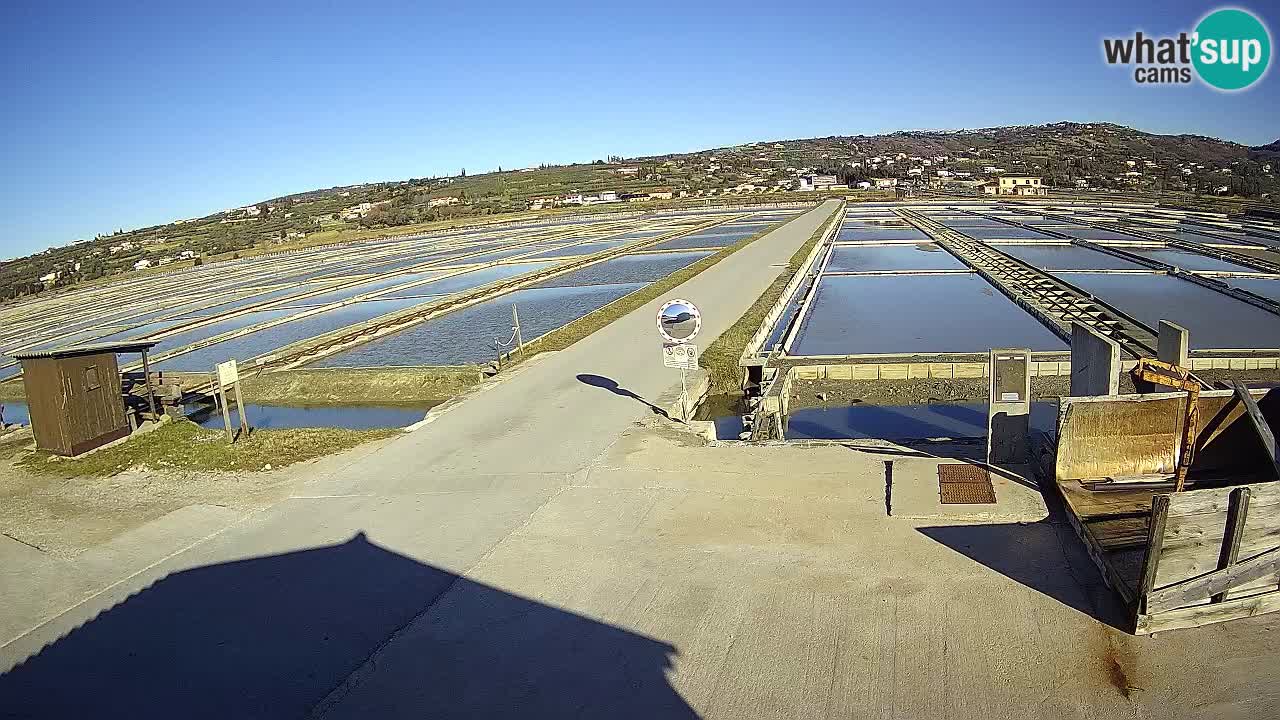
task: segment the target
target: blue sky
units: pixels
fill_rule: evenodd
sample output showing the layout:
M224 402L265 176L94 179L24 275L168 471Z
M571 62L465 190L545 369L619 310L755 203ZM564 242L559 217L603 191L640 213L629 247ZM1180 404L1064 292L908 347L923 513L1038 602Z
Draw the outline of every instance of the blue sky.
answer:
M1136 87L1128 70L1102 63L1101 37L1189 30L1215 3L1008 3L983 13L980 4L954 2L793 4L756 8L749 3L601 3L533 5L526 3L34 3L8 7L0 36L0 196L0 257L15 256L103 232L149 225L320 187L558 162L692 150L757 140L1074 120L1117 122L1156 132L1191 132L1257 145L1280 138L1280 82L1275 71L1245 93L1221 94L1200 86ZM1255 5L1275 36L1280 15Z

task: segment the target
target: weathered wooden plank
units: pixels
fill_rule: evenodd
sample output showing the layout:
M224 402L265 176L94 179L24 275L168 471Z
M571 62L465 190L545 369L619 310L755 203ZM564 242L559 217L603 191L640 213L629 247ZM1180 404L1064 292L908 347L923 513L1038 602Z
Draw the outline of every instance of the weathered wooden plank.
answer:
M1120 491L1101 493L1096 493L1089 490L1076 480L1060 481L1058 486L1066 504L1075 515L1086 520L1100 517L1127 516L1144 516L1150 513L1151 499L1157 491L1140 486Z
M1143 401L1136 396L1107 396L1107 402L1090 402L1075 398L1063 398L1055 476L1057 480L1102 478L1107 476L1172 473L1176 466L1174 449L1185 396L1167 395Z
M1144 559L1142 575L1140 581L1137 594L1142 606L1142 612L1146 612L1150 594L1155 586L1157 572L1160 560L1162 544L1164 540L1165 530L1169 509L1169 494L1156 495L1152 500L1152 513L1148 533L1148 545Z
M1132 606L1135 602L1136 593L1141 581L1141 575L1145 558L1145 540L1142 546L1107 552L1104 557L1111 573L1119 580L1128 591L1122 594L1126 602Z
M1216 541L1192 548L1185 547L1172 549L1165 547L1160 560L1160 567L1155 587L1161 588L1217 570L1222 536L1220 535ZM1280 545L1280 533L1272 533L1267 537L1252 542L1248 537L1248 523L1246 523L1245 535L1239 547L1239 557L1250 558ZM1268 583L1260 578L1254 585L1261 586ZM1242 586L1236 589L1244 590L1249 588ZM1277 584L1274 579L1270 584Z
M1269 505L1280 505L1280 482L1263 482L1245 485L1200 489L1179 493L1171 497L1170 512L1172 516L1182 516L1200 513L1224 513L1229 509L1231 492L1237 487L1249 487L1251 492L1251 507L1256 508Z
M1246 487L1233 489L1230 498L1230 506L1228 512L1225 531L1218 566L1220 570L1234 565L1238 560L1241 541L1247 517L1250 500L1250 488ZM1227 589L1211 596L1211 602L1217 603L1226 600L1228 593Z
M1091 520L1086 523L1090 532L1107 552L1111 552L1138 547L1145 548L1148 540L1149 517L1114 517Z
M1166 527L1156 587L1163 587L1219 569L1222 545L1227 533L1227 520L1231 504L1231 494L1236 488L1227 487L1191 491L1173 494L1170 499L1170 515ZM1237 548L1240 557L1250 557L1280 545L1280 483L1268 482L1238 486L1250 490L1249 510ZM1266 585L1260 578L1256 585Z
M1137 616L1134 629L1135 634L1143 635L1170 630L1194 627L1236 619L1250 617L1280 610L1280 591L1273 591L1239 598L1232 598L1220 603L1199 605L1153 614L1142 613Z
M1250 581L1273 575L1280 571L1280 547L1275 547L1260 554L1221 570L1217 570L1176 584L1151 591L1146 597L1144 605L1147 613L1153 614L1186 606Z
M1083 483L1090 489L1096 491L1100 489L1126 489L1135 484L1141 484L1164 483L1169 481L1175 476L1158 473L1156 474L1134 475L1124 475L1108 476L1101 482Z
M1185 392L1060 399L1055 480L1086 480L1121 475L1171 474L1175 471L1186 397ZM1231 469L1232 461L1238 459L1233 442L1216 442L1239 423L1244 413L1243 408L1227 408L1229 404L1238 406L1231 390L1212 390L1201 393L1198 405L1198 445L1208 453L1198 455L1196 467ZM1250 391L1256 397L1265 394L1266 390Z
M1257 404L1244 384L1238 381L1232 380L1228 381L1232 388L1236 399L1243 405L1246 417L1253 428L1265 452L1270 459L1275 477L1280 479L1280 450L1277 449L1276 440L1272 431Z

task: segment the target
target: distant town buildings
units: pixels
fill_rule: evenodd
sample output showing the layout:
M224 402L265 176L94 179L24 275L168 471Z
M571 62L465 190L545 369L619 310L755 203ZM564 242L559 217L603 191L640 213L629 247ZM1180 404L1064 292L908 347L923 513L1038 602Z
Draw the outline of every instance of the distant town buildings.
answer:
M340 213L340 217L344 220L352 220L361 218L368 214L375 206L375 203L363 202L358 204L344 208Z
M1019 175L1004 175L998 178L983 184L983 192L988 195L1038 196L1047 194L1047 190L1042 184L1042 178L1037 176Z
M836 184L837 180L836 176L832 175L802 175L796 179L795 188L798 191L814 191L829 190Z
M528 209L537 210L566 206L578 206L604 204L620 202L638 202L658 197L669 199L672 195L671 191L667 191L627 193L620 194L616 191L610 190L591 194L574 193L561 196L550 196L534 198L528 201Z

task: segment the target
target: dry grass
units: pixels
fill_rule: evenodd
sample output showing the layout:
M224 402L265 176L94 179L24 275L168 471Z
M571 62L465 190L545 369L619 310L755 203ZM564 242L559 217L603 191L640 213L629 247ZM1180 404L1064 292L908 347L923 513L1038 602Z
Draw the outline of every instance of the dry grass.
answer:
M479 383L483 378L477 367L450 367L339 369L296 369L257 375L244 381L245 403L296 405L334 405L411 403L416 406L437 404L457 395Z
M24 382L20 379L0 384L0 404L5 400L15 400L24 401L26 396Z
M339 452L369 441L391 437L402 432L394 429L359 430L312 428L257 430L233 444L227 444L224 433L205 429L187 420L178 420L114 446L74 459L62 458L43 451L32 452L18 461L19 467L32 472L67 477L96 477L113 475L132 468L146 468L165 471L254 471L277 468Z
M70 557L183 507L194 505L213 505L248 512L268 506L287 497L298 482L346 461L343 457L280 471L281 466L344 450L366 442L392 436L399 431L297 430L261 430L229 447L222 433L209 431L187 421L177 421L121 444L75 460L59 459L28 450L29 442L0 444L0 529L12 538L58 557ZM21 459L4 457L14 451ZM270 464L272 472L259 472Z

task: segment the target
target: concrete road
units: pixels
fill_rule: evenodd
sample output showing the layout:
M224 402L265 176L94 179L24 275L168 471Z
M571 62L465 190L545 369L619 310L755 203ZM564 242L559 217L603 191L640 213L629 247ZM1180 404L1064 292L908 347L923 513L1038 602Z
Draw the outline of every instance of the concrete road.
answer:
M342 557L352 552L346 543L363 533L414 558L428 562L439 577L459 576L597 459L625 430L654 412L641 398L655 398L678 385L678 372L662 367L655 318L658 300L567 349L530 363L460 403L437 420L372 454L357 452L349 464L308 483L294 497L211 535L210 526L226 527L225 508L198 508L164 519L85 554L74 563L54 562L4 537L1 557L12 559L0 598L13 598L20 612L0 620L0 671L9 668L70 631L79 637L126 633L103 619L140 604L134 599L76 630L79 626L163 577L167 596L193 602L207 598L174 579L207 575L211 566L247 558L281 557L326 546ZM704 309L702 344L709 343L741 316L778 275L792 255L839 206L833 200L766 235L680 287L677 293ZM396 629L429 605L434 594L391 594L363 600L372 604L353 643L321 654L339 663L323 672L315 670L289 694L263 687L261 702L282 702L295 709L320 700ZM283 600L253 580L255 573L231 573L221 589L271 605ZM239 621L235 615L213 612L201 638L213 643ZM116 676L96 687L103 696L127 703L134 684ZM50 671L35 672L29 663L0 681L0 689L20 687L22 679L48 678ZM157 660L131 670L136 675L163 673L167 664ZM37 659L44 664L72 643L66 638ZM244 668L246 674L272 678L270 667ZM247 689L231 701L254 697ZM306 602L288 594L290 605ZM269 636L266 626L251 634ZM148 590L137 597L161 597ZM121 626L132 628L129 614Z
M378 454L379 471L375 477L358 472L337 475L308 484L307 492L318 494L419 492L427 489L444 490L541 486L554 488L602 453L627 427L654 411L645 405L679 383L679 372L662 365L655 317L665 297L631 313L562 352L540 359L503 383L470 398L434 422ZM690 300L703 311L703 325L695 342L704 348L741 317L781 271L794 253L838 206L830 200L744 248L679 287L671 296Z
M843 446L705 447L659 420L643 402L671 392L679 377L659 365L653 304L567 350L522 368L410 435L315 478L289 499L202 539L191 540L199 522L213 522L213 509L193 508L94 552L95 568L149 563L0 649L0 669L22 663L0 678L0 717L459 717L958 718L1267 717L1280 712L1280 621L1275 615L1138 639L1116 630L1118 609L1060 515L1035 523L975 523L886 516L884 463L895 462L894 487L935 482L934 459L902 448L878 452ZM709 339L744 311L830 209L829 205L756 242L674 292L703 306ZM175 537L188 547L163 557ZM27 582L5 569L4 582Z

